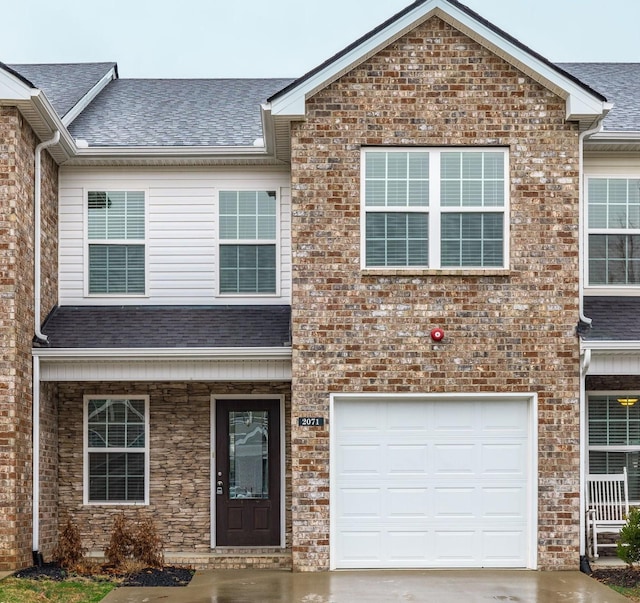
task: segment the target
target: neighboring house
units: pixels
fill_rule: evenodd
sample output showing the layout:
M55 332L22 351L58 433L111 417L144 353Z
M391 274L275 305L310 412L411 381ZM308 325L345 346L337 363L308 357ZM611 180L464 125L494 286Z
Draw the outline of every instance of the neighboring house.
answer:
M489 567L576 569L585 550L585 474L629 470L631 501L640 503L640 402L640 283L640 64L553 64L455 0L419 0L297 80L120 80L115 64L0 65L1 390L0 397L0 569L13 569L53 553L60 525L69 515L77 521L88 550L102 553L116 513L152 512L172 561L212 567L280 567L303 571L344 568Z

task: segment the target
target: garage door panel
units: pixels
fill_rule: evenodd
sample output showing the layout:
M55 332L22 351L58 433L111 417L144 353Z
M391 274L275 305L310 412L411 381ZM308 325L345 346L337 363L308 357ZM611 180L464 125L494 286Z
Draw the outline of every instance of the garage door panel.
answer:
M389 518L411 518L415 520L428 517L429 513L428 510L433 506L429 504L429 491L426 487L405 488L388 488L386 498L388 504L387 511Z
M382 518L382 506L384 498L381 494L380 488L343 488L340 493L340 513L341 517L348 517L352 519L361 518Z
M340 452L339 456L340 462L337 468L339 473L347 475L355 475L359 474L376 475L380 474L382 466L382 447L378 445L345 445L340 447Z
M332 500L332 565L341 568L499 567L526 567L532 535L528 510L532 487L528 473L529 467L528 402L519 400L493 401L396 400L340 401L335 404L332 433L334 460L332 486L335 490ZM366 429L362 429L361 418L368 416ZM343 423L343 416L350 418L347 427Z
M492 488L488 487L482 488L481 507L482 507L481 514L483 518L517 519L524 521L524 512L527 508L526 493L526 488L524 484L520 487L507 488L503 487Z
M472 475L477 472L478 454L478 447L472 444L453 444L453 445L437 443L433 445L433 464L432 469L435 474L441 474Z
M483 431L488 434L493 433L526 436L526 427L528 423L528 404L524 401L513 402L513 401L507 403L499 401L492 402L488 401L482 403L481 412L481 421Z
M502 443L486 444L482 444L481 449L482 473L524 477L526 468L526 450L523 442L503 442Z
M433 416L432 429L440 435L447 432L454 434L458 434L466 432L470 433L476 430L478 410L475 402L457 402L442 402L433 406Z
M419 445L387 445L385 457L387 464L389 474L398 474L425 475L429 472L427 467L428 457L428 447L424 444Z
M476 493L477 489L472 487L434 487L434 516L441 519L460 518L475 518L478 513L476 502L477 498Z

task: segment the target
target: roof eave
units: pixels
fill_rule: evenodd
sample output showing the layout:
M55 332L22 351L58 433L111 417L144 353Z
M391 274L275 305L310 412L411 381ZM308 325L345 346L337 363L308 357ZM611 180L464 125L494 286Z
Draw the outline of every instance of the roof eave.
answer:
M416 4L390 20L385 27L373 31L370 35L363 37L359 43L338 54L321 68L300 79L298 84L293 85L268 100L272 115L292 119L304 119L306 100L320 90L423 22L435 16L440 18L493 52L566 100L567 120L580 122L582 129L586 129L596 118L607 111L606 100L568 74L507 36L501 31L478 19L476 14L461 5L443 0L428 0Z
M231 360L235 361L242 360L250 361L259 360L290 360L292 355L292 347L281 346L283 347L259 347L187 348L33 348L32 354L43 360L52 359L70 361L94 360L99 359L162 359L166 360L181 359L220 360L218 361Z

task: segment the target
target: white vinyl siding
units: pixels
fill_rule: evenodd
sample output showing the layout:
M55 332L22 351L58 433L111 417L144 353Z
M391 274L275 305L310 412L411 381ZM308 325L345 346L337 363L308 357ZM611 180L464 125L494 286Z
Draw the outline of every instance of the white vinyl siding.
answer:
M149 448L149 426L148 397L85 397L85 456L84 460L85 492L84 504L148 504L149 464L148 460Z
M137 168L118 169L96 168L88 169L67 167L61 169L60 180L59 262L60 266L59 295L61 305L92 305L96 299L86 295L85 287L86 273L86 219L83 227L83 208L88 190L146 190L146 296L123 296L101 297L100 304L166 304L173 305L244 304L249 299L245 294L218 296L218 218L217 201L220 190L277 190L279 206L278 223L278 280L277 293L260 297L260 303L273 304L289 303L291 292L290 178L287 171L264 169Z
M363 268L428 268L505 268L507 263L508 156L506 150L472 149L459 150L441 149L394 149L384 148L363 150Z

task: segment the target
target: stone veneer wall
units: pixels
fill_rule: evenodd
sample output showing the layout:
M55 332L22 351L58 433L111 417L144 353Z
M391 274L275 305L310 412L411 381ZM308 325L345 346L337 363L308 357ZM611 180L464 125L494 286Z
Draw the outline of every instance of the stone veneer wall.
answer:
M32 427L32 371L31 340L34 332L33 321L33 272L34 266L33 235L34 151L38 141L33 132L15 108L0 107L0 350L0 559L0 569L12 569L31 564L32 536L32 464L31 449ZM46 151L43 155L43 204L44 252L43 280L46 289L43 311L43 317L55 302L57 275L57 168Z
M141 509L150 511L164 540L166 550L184 553L210 551L210 470L211 450L210 419L211 395L256 394L285 395L285 438L286 520L287 547L290 548L291 520L290 437L288 428L290 421L290 383L59 383L59 447L60 455L59 478L60 518L61 526L69 513L80 527L84 546L91 551L103 551L109 541L114 515L123 511L127 514L135 514L137 507L124 505L83 505L83 395L148 395L150 399L150 505Z
M308 100L305 122L294 124L292 132L293 350L292 476L293 482L293 563L296 570L326 570L329 566L329 429L313 432L296 426L298 415L328 416L330 392L402 392L413 393L534 392L538 394L539 466L538 562L542 569L577 569L579 558L579 403L578 344L575 332L578 315L578 133L575 125L565 123L565 102L438 18L433 17ZM363 145L507 146L510 154L510 269L506 274L448 273L441 271L361 271L360 151ZM436 325L445 329L445 341L434 345L428 333Z

